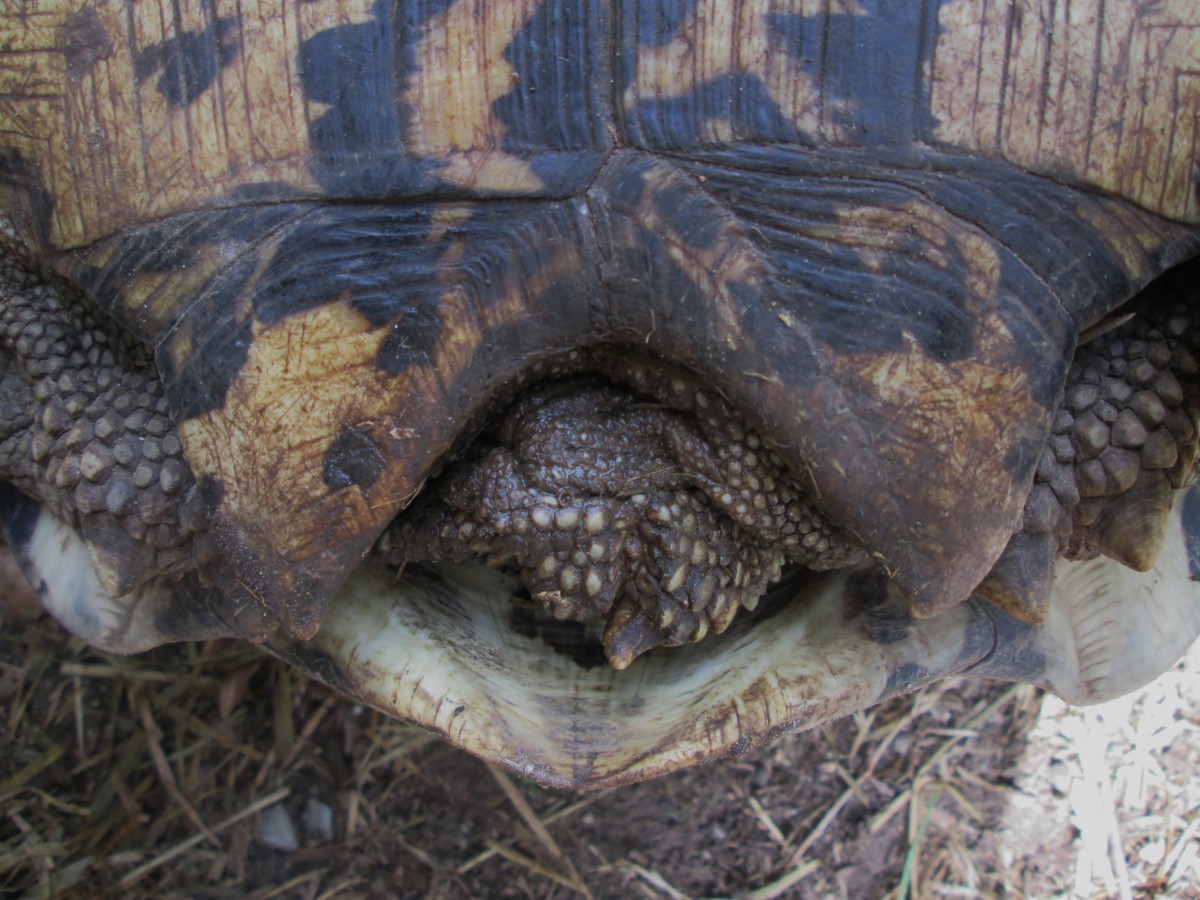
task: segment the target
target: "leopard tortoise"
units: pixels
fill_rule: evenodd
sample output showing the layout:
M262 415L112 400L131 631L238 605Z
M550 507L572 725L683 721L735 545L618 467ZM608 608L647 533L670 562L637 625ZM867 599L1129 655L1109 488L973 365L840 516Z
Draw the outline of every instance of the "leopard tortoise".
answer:
M619 785L748 748L952 674L1036 682L1077 703L1105 699L1145 683L1173 663L1199 632L1200 494L1190 488L1197 445L1200 267L1200 6L1188 0L1141 3L928 0L287 0L273 7L210 1L13 0L0 21L0 498L6 539L54 616L94 646L125 654L170 641L241 635L351 696L549 785Z

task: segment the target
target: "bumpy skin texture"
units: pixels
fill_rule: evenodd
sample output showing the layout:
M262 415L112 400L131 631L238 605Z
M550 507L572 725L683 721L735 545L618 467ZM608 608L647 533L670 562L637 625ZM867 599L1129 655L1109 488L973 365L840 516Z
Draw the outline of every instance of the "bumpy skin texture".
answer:
M0 386L0 472L10 484L44 503L59 519L72 525L92 546L103 585L115 596L122 596L153 577L190 572L205 559L206 515L152 360L143 345L109 322L71 287L33 273L8 241L8 255L0 255L0 346L8 361Z
M1101 553L1137 571L1149 571L1159 556L1166 519L1176 492L1193 481L1200 394L1196 353L1200 351L1200 330L1194 325L1199 296L1194 265L1164 277L1134 303L1114 315L1114 321L1101 323L1080 347L1068 373L1062 404L1056 412L1049 438L1040 455L1034 481L1023 514L1022 526L981 588L981 593L1010 613L1033 622L1044 621L1056 558L1085 559Z
M646 394L592 380L563 380L525 394L500 420L489 437L401 516L383 539L384 557L400 564L425 560L482 558L494 565L515 568L534 599L576 621L606 620L603 644L610 662L619 670L656 645L674 646L725 631L740 608L753 610L787 561L818 571L854 564L863 556L814 509L777 455L739 422L720 397L683 378L669 379L633 363L607 365L601 357L588 368L636 371Z

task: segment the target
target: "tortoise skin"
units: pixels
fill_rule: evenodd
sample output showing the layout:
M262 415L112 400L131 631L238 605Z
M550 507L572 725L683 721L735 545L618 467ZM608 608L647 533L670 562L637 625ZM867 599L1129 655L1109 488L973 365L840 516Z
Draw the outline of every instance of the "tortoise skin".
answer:
M683 0L336 3L319 0L275 8L44 3L0 23L0 193L25 243L150 345L221 552L207 573L235 603L263 612L243 627L261 636L273 619L298 638L315 634L325 601L481 413L533 364L588 345L635 345L711 380L796 471L806 473L820 509L881 562L924 616L960 603L994 566L1019 524L1079 334L1200 246L1195 131L1200 100L1200 9L1190 4L1055 6L888 0Z

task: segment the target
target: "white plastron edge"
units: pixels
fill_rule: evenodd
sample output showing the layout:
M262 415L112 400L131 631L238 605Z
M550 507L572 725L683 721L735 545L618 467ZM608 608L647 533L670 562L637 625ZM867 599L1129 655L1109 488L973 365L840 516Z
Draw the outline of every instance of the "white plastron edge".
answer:
M1193 578L1191 567L1200 560L1189 563L1189 526L1193 555L1200 551L1200 486L1177 492L1160 556L1153 570L1140 574L1104 556L1081 562L1059 560L1049 614L1038 643L1047 654L1045 685L1070 704L1102 703L1143 686L1171 667L1200 635L1200 583Z

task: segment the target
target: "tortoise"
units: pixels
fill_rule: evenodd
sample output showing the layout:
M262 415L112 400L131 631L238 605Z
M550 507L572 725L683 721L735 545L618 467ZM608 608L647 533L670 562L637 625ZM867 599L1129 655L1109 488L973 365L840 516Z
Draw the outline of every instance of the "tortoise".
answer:
M347 694L545 784L591 788L626 783L735 753L954 674L1038 683L1077 703L1131 691L1172 664L1200 631L1200 489L1192 488L1200 404L1200 167L1200 8L1185 0L1138 4L866 0L287 0L277 10L226 3L18 2L1 23L0 501L6 539L54 616L82 639L113 653L218 636L246 637Z

